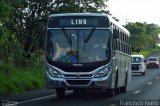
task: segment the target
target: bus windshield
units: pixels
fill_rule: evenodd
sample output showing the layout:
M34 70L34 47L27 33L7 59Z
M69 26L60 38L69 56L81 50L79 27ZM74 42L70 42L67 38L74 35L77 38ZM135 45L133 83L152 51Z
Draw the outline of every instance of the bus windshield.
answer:
M109 61L111 53L110 40L109 34L109 30L105 29L98 29L92 28L94 29L49 29L47 33L47 50L46 52L47 58L49 61L65 63L86 63L104 61Z

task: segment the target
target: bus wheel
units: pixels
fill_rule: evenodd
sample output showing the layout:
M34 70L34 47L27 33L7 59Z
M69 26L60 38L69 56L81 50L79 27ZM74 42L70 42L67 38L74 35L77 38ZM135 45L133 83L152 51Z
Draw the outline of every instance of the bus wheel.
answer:
M56 92L58 98L63 98L65 94L65 89L63 88L58 88L57 87Z
M111 98L112 97L115 95L115 89L107 89L107 96Z

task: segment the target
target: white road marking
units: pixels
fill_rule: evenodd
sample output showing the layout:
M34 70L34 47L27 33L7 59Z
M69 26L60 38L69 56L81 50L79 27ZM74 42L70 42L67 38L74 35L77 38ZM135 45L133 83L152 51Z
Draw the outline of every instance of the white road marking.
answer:
M141 90L138 90L132 93L137 94L141 92Z
M12 106L25 103L31 102L35 101L40 100L51 97L55 97L56 95L57 94L53 94L51 95L50 95L42 97L29 100L16 103L17 104L9 104L9 106ZM67 91L64 93L71 93L73 91Z
M159 79L159 77L155 77L158 79Z
M17 103L20 104L21 104L30 102L39 100L47 98L56 96L56 94L52 94L54 95L50 95L42 97L29 100L20 102Z
M153 82L149 82L148 85L151 85L152 83Z

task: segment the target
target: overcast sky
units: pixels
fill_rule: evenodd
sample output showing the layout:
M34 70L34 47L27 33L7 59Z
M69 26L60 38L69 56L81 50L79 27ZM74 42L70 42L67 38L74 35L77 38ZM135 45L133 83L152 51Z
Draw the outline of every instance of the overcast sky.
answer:
M107 3L109 10L114 17L118 18L120 23L124 25L127 22L125 21L130 22L145 22L149 24L152 23L156 24L160 26L160 0L109 0Z

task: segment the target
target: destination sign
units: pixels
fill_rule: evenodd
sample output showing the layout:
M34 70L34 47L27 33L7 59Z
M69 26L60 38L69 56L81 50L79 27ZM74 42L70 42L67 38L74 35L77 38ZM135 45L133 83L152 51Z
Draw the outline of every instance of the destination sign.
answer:
M48 27L54 28L59 27L107 27L109 26L109 22L107 18L105 17L53 17L51 18L50 19L48 25Z
M80 19L74 18L76 19L60 19L59 25L62 26L85 26L87 25L92 26L90 25L94 26L97 26L98 24L97 19Z
M72 25L86 25L87 23L87 19L70 19Z

